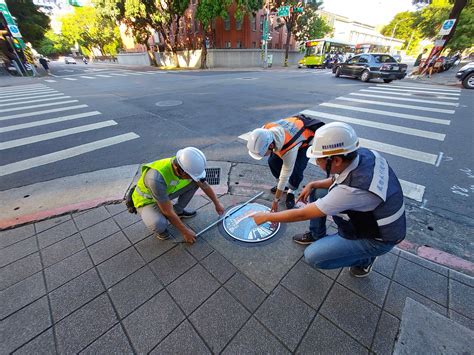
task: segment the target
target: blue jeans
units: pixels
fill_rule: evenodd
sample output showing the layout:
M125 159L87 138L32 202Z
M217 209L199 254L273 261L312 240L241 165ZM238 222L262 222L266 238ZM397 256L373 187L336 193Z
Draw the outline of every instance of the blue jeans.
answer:
M306 167L309 159L306 155L307 147L299 149L298 153L292 173L289 179L289 188L296 190L299 186L303 178L303 174ZM273 176L277 179L279 179L283 163L282 159L277 155L272 152L268 160L268 164Z
M374 261L376 256L382 255L390 251L395 245L395 243L382 242L371 239L359 239L355 240L345 239L337 233L326 237L326 217L310 219L310 230L314 238L320 238L305 249L304 253L305 261L314 268L329 269L352 266L367 267ZM313 202L327 194L327 189L316 189L312 191L309 201Z

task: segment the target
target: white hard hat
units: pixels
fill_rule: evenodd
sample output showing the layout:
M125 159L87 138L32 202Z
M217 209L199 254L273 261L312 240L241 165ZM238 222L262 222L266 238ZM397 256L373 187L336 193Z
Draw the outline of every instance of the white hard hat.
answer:
M182 149L177 152L176 157L177 162L182 169L195 181L205 178L206 174L205 168L206 166L206 158L202 151L194 147L187 147Z
M338 122L331 122L316 130L312 146L307 151L307 158L322 158L337 155L344 155L356 151L359 147L359 140L353 128L349 124Z
M253 158L257 160L261 160L265 155L268 149L274 138L272 133L270 130L262 128L257 128L251 132L247 143L247 147L249 151L249 155Z

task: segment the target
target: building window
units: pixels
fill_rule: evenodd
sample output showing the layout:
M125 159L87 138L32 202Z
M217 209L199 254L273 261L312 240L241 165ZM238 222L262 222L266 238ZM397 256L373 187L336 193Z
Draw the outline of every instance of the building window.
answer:
M224 20L224 29L227 31L231 30L230 29L230 17L229 13L227 13L227 17Z
M236 44L236 48L242 48L242 44L240 40L238 40Z
M256 20L256 16L252 15L251 16L250 20L251 24L251 29L252 31L256 31L257 29Z
M231 42L230 41L226 41L225 44L225 48L231 48Z
M268 49L272 49L272 42L268 42Z
M253 49L258 48L256 46L256 42L252 42L252 48L255 48Z
M266 16L262 15L260 17L260 31L263 32L264 27L264 23L265 17Z
M236 19L236 23L235 27L236 25L236 30L241 30L242 28L242 20L240 20Z

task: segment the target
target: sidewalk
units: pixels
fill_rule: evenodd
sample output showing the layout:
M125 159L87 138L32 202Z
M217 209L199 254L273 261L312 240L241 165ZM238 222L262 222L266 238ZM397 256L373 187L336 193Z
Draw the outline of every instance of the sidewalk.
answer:
M461 88L462 86L459 80L455 76L456 72L465 64L461 64L456 67L454 67L449 70L439 73L434 73L430 79L426 74L422 77L415 75L412 77L407 76L405 80L410 80L416 83L449 86L458 86Z
M182 243L178 231L171 229L174 239L170 241L158 241L145 227L138 216L129 214L123 204L109 204L0 232L0 335L0 353L100 353L257 353L391 354L401 326L403 331L405 300L411 299L446 317L446 327L452 320L474 330L474 279L399 249L378 258L369 277L362 279L351 278L347 270L314 270L302 260L304 247L291 242L291 236L307 228L306 222L288 224L271 240L253 245L232 241L219 226L209 230L192 247ZM269 172L264 166L241 163L229 173L228 192L219 197L226 208L242 203L260 191L267 191L258 202L269 205L272 196L268 192ZM197 217L185 221L198 232L218 218L211 203L203 196L195 196L190 207L198 209ZM469 347L473 340L467 337L463 346ZM329 224L329 232L334 230L334 224Z

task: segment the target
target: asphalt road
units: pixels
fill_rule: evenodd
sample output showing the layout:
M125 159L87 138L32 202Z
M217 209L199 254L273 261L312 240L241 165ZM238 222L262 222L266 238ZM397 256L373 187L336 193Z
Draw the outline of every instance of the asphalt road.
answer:
M0 191L48 180L113 167L150 161L173 154L183 146L195 146L203 150L210 160L258 163L249 157L239 136L265 123L303 111L325 121L343 120L353 125L365 145L382 152L405 185L410 197L418 200L421 207L472 221L474 187L473 140L472 119L474 92L453 87L423 85L407 80L386 84L376 81L365 83L349 78L335 78L329 71L302 69L271 69L267 71L155 71L150 67L133 69L117 66L75 64L69 65L55 62L51 64L53 76L37 80L32 86L0 87Z

